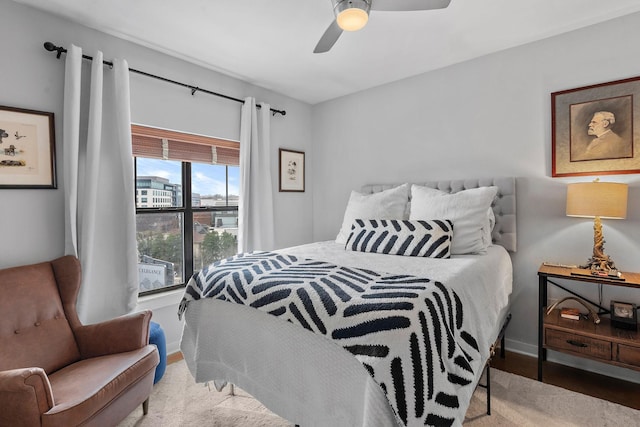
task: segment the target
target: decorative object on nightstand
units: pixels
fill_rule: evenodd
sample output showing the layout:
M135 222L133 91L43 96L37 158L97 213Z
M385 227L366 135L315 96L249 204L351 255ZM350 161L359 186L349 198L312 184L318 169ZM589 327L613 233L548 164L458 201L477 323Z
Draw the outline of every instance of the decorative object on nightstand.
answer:
M594 218L594 240L593 255L588 261L586 265L579 267L593 271L605 271L616 270L615 264L611 258L604 253L604 242L601 219L626 219L628 188L627 184L608 182L601 182L597 179L588 183L573 183L568 185L567 190L566 216Z
M561 310L560 314L562 318L565 318L573 320L580 320L580 313L579 309L566 307L562 307Z
M592 320L594 324L600 324L600 319L596 311L584 300L577 297L569 296L559 300L552 305L547 309L547 315L551 314L554 309L560 304L568 300L572 300L577 302L586 308L589 314L589 316ZM580 319L578 310L578 318L573 320L578 320ZM562 315L563 308L561 311L561 317L567 317Z
M635 304L617 301L610 301L611 311L611 323L613 327L621 329L633 330L637 330L637 307Z

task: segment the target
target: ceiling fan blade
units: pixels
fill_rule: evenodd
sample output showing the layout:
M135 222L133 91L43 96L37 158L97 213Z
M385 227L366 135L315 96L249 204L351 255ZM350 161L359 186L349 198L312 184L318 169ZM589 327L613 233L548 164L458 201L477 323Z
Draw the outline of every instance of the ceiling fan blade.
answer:
M372 0L371 10L386 11L403 11L426 10L438 9L445 8L449 5L451 0Z
M322 36L315 48L313 53L323 53L329 51L341 35L343 31L338 25L335 19L330 25Z

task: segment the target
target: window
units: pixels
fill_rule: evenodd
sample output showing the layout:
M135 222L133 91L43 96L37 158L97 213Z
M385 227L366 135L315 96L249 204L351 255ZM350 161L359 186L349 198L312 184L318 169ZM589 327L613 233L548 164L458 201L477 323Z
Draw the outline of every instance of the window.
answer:
M194 273L211 263L237 253L239 174L239 142L142 126L132 125L132 133L136 175L136 233L138 250L139 282L140 296L182 287Z

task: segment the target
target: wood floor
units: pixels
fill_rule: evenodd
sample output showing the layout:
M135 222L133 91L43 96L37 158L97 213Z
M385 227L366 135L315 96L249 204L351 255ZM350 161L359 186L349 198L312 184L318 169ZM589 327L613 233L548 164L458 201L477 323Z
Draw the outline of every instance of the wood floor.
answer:
M633 383L550 362L545 362L544 369L544 382L577 392L613 402L629 407L640 410L640 384ZM494 368L533 379L537 379L537 358L511 352L507 350L505 359L499 358L499 349L490 366ZM167 356L167 363L173 363L183 359L182 352L177 352Z
M546 383L609 401L640 410L640 384L632 383L555 363L546 361L544 365L543 378ZM497 354L491 363L491 367L533 379L537 379L537 358L506 351L506 358L501 360Z

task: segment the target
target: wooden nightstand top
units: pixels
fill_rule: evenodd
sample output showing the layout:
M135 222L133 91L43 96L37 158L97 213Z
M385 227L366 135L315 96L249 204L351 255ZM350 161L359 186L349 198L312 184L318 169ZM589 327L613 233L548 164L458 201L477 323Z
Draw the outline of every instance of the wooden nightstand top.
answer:
M589 270L585 269L559 267L546 265L542 264L537 272L539 276L560 278L564 279L595 283L600 283L609 285L640 288L640 273L626 272L622 272L622 277L626 280L619 280L598 276L592 276Z

